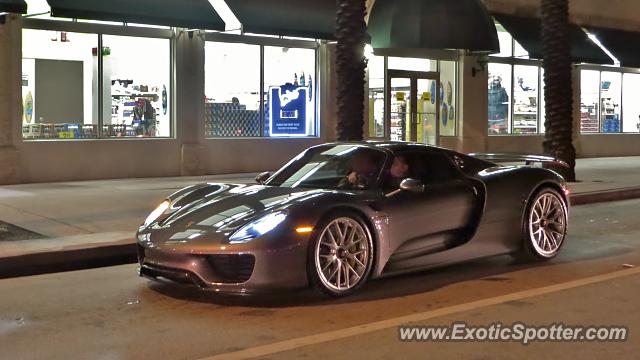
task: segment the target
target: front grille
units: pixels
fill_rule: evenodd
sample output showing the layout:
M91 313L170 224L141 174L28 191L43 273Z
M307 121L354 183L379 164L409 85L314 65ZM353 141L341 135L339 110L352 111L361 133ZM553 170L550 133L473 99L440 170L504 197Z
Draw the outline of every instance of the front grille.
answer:
M207 262L221 278L221 282L228 283L239 283L246 282L251 277L255 263L255 259L253 255L247 254L221 254L217 255L210 255L204 256Z

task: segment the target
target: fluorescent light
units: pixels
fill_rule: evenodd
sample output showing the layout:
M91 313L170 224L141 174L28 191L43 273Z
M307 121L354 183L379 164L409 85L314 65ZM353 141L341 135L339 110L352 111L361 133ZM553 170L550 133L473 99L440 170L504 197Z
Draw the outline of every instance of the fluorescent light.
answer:
M213 7L216 12L222 19L225 23L225 30L229 32L235 31L242 32L242 24L238 19L225 1L226 0L209 0L210 5Z
M597 37L596 35L587 31L583 29L586 33L589 39L601 49L613 60L614 64L614 66L620 66L620 61L605 47Z

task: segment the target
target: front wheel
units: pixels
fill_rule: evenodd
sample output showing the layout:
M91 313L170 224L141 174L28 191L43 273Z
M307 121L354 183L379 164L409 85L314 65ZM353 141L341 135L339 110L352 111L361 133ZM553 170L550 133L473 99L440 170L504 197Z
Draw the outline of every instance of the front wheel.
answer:
M544 188L534 195L529 205L525 214L525 219L523 231L523 237L524 243L517 257L527 260L547 260L556 256L564 242L566 236L568 219L568 213L567 206L564 200L556 190L549 188Z
M343 296L351 293L364 284L370 273L373 261L374 248L371 234L368 228L358 215L348 213L339 213L329 217L319 225L314 239L310 245L308 269L312 285L318 290L331 296Z

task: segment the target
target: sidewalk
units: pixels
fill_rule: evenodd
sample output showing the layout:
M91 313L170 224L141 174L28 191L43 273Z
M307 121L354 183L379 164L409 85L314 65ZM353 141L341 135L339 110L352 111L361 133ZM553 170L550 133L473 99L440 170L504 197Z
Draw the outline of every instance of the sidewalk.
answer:
M44 239L9 241L0 242L0 278L20 264L29 263L33 272L39 272L33 268L51 261L51 254L58 254L57 258L71 254L86 263L100 259L106 249L110 249L112 256L119 256L123 259L134 260L134 233L147 215L164 197L183 187L202 181L244 183L252 182L255 174L231 174L214 176L109 180L16 185L0 187L0 220L42 235ZM605 201L613 201L627 198L640 197L640 157L578 159L576 170L579 182L570 184L573 205Z

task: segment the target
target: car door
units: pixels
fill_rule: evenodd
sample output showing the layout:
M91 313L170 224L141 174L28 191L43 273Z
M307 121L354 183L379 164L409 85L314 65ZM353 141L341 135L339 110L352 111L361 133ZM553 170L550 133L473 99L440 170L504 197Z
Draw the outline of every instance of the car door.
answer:
M390 249L393 254L392 259L400 260L420 256L453 247L466 241L465 231L471 220L477 199L477 192L473 184L457 167L447 155L436 150L400 152L395 156L404 156L409 162L409 176L424 182L425 190L419 193L402 191L378 201L378 208L388 216L389 228ZM394 189L385 189L386 193Z

